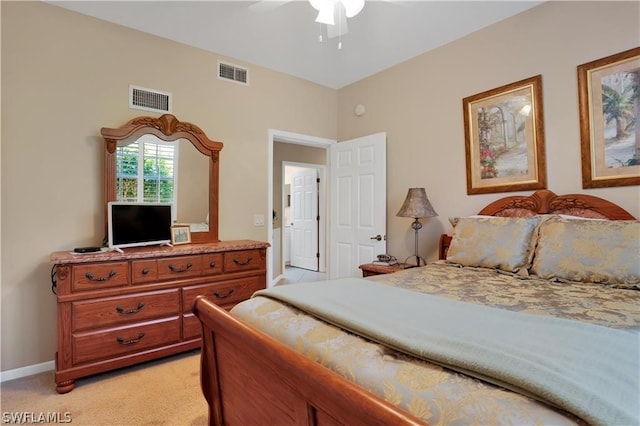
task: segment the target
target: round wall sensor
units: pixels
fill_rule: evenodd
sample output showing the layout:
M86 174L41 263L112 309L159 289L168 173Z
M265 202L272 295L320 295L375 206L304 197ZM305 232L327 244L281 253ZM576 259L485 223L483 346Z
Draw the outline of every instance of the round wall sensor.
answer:
M365 106L361 104L357 104L354 111L356 116L360 117L360 116L364 115L365 111Z

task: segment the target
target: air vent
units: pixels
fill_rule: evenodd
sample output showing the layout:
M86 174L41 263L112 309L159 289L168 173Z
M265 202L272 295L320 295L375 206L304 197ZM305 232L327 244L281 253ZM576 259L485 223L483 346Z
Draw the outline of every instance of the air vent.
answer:
M172 97L171 93L162 92L157 90L144 88L142 87L130 85L129 88L129 108L155 112L172 112Z
M245 68L230 64L218 61L218 78L246 85L248 85L248 70Z

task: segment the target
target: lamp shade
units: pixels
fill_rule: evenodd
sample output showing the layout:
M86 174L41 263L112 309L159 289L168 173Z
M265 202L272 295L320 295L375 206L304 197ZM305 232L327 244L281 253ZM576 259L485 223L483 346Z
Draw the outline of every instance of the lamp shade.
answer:
M437 214L429 201L424 188L409 188L405 201L396 215L396 216L400 217L421 218L438 216Z

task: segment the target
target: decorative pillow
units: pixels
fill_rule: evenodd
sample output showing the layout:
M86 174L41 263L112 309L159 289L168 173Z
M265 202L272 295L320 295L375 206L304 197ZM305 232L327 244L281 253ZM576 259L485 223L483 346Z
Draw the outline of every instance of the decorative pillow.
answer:
M526 275L533 251L533 237L541 218L540 216L517 218L488 216L490 217L475 217L459 218L454 228L452 240L447 253L446 261L466 266L481 267L499 269L516 273L520 272Z
M602 218L589 217L577 216L564 214L560 214L556 216L558 216L564 219L571 220L602 220L606 221L610 219Z
M449 221L453 228L454 227L455 227L461 218L462 217L449 217ZM483 215L473 215L471 216L467 216L467 218L488 218L493 217L495 216Z
M612 284L618 287L640 288L640 221L615 221L566 219L561 217L553 217L540 225L538 240L532 264L531 273L546 279Z

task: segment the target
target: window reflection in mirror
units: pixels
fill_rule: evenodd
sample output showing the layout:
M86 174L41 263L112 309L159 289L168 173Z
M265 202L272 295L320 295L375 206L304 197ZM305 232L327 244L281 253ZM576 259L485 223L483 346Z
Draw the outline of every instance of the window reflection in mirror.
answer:
M193 232L207 232L209 228L209 157L203 155L187 139L180 139L174 142L165 142L153 135L147 134L130 143L120 140L116 150L116 196L118 201L172 203L175 224L188 224Z
M162 141L152 135L144 135L131 143L125 144L121 141L116 150L116 191L117 201L126 202L169 203L175 203L175 176L178 172L177 168L178 151L174 143Z

